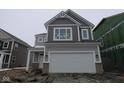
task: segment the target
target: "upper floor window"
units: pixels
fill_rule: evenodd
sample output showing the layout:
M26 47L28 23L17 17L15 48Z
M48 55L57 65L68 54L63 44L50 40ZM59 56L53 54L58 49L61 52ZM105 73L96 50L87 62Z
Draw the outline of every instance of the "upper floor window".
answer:
M54 28L54 40L72 40L72 28L70 27L58 27Z
M43 38L42 37L38 37L38 42L43 42Z
M82 35L82 39L89 39L89 36L88 29L82 29L81 31Z
M15 48L16 50L19 46L18 43L15 43L14 49Z
M8 48L9 44L9 42L4 42L3 44L3 48Z

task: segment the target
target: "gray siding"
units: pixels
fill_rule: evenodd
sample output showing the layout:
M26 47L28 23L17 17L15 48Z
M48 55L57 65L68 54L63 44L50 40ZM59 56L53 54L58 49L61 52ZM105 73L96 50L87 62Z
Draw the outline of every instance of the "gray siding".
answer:
M46 39L45 38L47 39L47 35L38 35L40 36L36 36L35 39L35 46L43 46L44 42L38 42L38 38Z
M76 24L69 19L65 18L64 18L60 18L56 20L51 23L52 24Z
M27 56L27 51L28 53L27 48L27 47L23 45L18 43L18 48L14 49L16 48L13 48L12 56L11 58L10 67L22 67L26 66ZM12 58L14 55L16 58L16 62L14 63L12 62ZM15 47L15 43L17 43L16 41L14 44Z
M78 41L78 29L77 29L77 26L61 26L61 27L72 27L72 41L76 42L76 41ZM56 26L49 26L49 28L48 28L48 42L54 42L54 40L53 41L54 27L56 27ZM67 42L69 42L67 41ZM58 27L58 26L57 27ZM65 41L64 41L65 42Z

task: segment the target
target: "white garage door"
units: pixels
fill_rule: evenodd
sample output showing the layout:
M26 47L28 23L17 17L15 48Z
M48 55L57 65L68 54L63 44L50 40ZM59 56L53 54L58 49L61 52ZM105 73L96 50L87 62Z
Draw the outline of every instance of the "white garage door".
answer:
M50 56L49 59L50 63L49 68L49 72L54 73L95 73L96 71L94 59L94 55L93 52L50 52Z

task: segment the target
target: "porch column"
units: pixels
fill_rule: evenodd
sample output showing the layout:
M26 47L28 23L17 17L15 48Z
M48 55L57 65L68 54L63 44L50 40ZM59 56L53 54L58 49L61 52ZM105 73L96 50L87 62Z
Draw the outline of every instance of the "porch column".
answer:
M0 59L0 70L2 67L4 54L1 54Z
M31 51L29 49L27 59L26 70L27 72L29 69L30 57Z

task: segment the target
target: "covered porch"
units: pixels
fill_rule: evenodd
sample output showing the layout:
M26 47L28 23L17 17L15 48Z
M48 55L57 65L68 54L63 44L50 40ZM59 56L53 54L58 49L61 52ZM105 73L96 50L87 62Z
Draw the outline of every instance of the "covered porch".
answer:
M43 47L39 48L29 48L28 51L27 61L26 68L27 72L29 69L42 69L43 67L43 63L45 62L45 58L44 54L45 48Z

